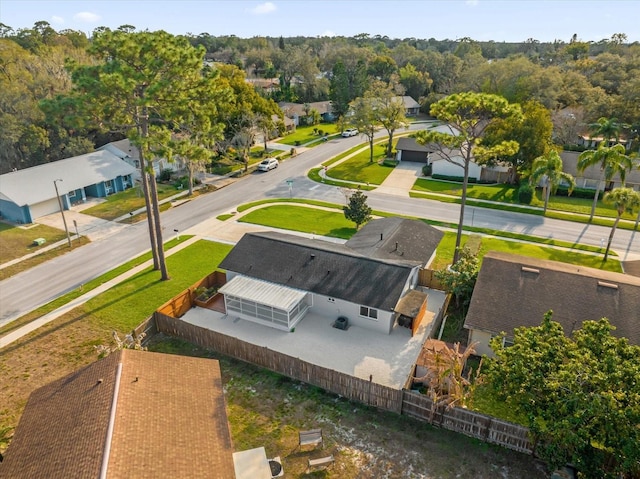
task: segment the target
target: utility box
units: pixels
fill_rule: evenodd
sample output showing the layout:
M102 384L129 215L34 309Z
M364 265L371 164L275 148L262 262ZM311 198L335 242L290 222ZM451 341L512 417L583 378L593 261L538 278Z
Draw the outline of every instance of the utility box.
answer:
M33 240L33 246L40 246L46 243L46 239L44 238L37 238Z

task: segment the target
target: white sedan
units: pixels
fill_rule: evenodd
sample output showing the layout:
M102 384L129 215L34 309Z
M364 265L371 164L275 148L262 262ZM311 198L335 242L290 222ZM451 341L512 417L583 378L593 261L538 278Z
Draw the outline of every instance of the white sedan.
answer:
M350 128L343 131L341 135L343 136L341 137L346 137L357 136L359 132L358 129L354 128Z
M269 171L269 170L277 168L279 163L277 159L275 158L267 158L260 163L257 168L260 171Z

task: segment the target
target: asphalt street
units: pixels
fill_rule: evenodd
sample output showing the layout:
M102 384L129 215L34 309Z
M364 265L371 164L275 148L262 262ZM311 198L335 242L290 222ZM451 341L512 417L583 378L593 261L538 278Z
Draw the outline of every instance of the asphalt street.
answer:
M118 233L101 239L0 282L0 325L5 324L149 250L149 242L146 221L120 229ZM267 198L292 197L344 203L345 197L342 189L310 181L306 176L307 170L363 141L358 137L334 139L306 151L294 158L281 163L280 167L267 173L254 173L215 192L201 196L162 213L162 223L166 242L176 229L181 232L221 214L232 211L240 204ZM610 228L575 223L506 211L467 207L464 224L598 246L609 236ZM459 216L459 205L393 195L366 191L369 204L373 209L455 223ZM617 230L612 248L624 259L640 258L640 242L637 231Z

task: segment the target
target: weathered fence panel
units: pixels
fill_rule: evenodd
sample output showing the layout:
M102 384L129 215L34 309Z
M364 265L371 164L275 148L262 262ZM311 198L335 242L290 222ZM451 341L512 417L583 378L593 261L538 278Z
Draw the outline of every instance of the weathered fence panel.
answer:
M439 290L444 291L444 288L439 280L435 276L435 270L427 269L420 269L418 275L418 284L421 286Z
M533 453L533 445L529 439L527 428L476 412L460 408L451 408L439 407L434 410L432 401L426 396L417 392L405 390L403 396L402 414L427 422L436 426L477 438L487 442L497 444L510 449L529 454Z

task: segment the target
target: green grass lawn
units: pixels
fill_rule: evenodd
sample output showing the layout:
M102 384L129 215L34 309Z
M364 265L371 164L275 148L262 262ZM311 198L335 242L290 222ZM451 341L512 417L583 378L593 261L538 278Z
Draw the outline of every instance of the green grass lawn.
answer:
M0 263L4 263L38 251L60 240L66 239L66 235L65 231L54 228L44 225L37 224L27 227L16 226L0 222ZM36 238L43 238L47 241L41 246L34 245L33 242Z
M377 185L381 184L393 170L393 167L377 164L385 158L385 148L381 143L374 146L374 153L373 162L370 161L370 154L369 147L349 159L329 169L327 175L332 178L348 181L352 181Z
M471 199L479 199L524 206L517 201L517 188L510 185L481 185L472 183L468 185L467 197ZM548 210L555 210L586 215L590 215L593 201L589 199L563 196L551 196L548 205ZM421 178L416 181L413 188L414 191L443 194L460 197L462 193L462 184L454 182ZM603 217L616 218L616 212L612 207L606 204L600 199L597 204L595 215ZM541 189L537 189L530 205L529 206L544 208L544 202ZM625 214L622 219L635 220L634 215Z
M140 187L136 187L108 196L105 201L97 205L82 211L82 213L90 215L107 220L113 220L145 206L144 196ZM158 195L158 199L163 200L185 190L179 190L172 185L157 184Z
M352 223L346 220L342 212L322 210L294 205L273 205L258 209L242 217L238 221L326 236L347 239L351 237L356 231ZM602 256L587 254L576 250L569 251L539 244L488 237L484 237L479 254L480 260L488 250L499 251L542 259L552 260L612 271L622 272L620 262L614 258L610 258L606 263L602 263ZM452 262L455 243L455 232L445 232L445 236L438 247L433 269L441 269ZM467 235L465 235L462 244L466 242Z
M314 128L318 130L322 130L325 134L332 135L339 133L336 124L331 124L323 123L315 126L298 126L295 131L278 140L278 143L294 146L301 146L307 143L321 138L322 137L314 132Z
M237 221L302 232L345 239L350 238L356 231L354 223L347 220L342 213L292 205L273 205L258 209L242 217Z

